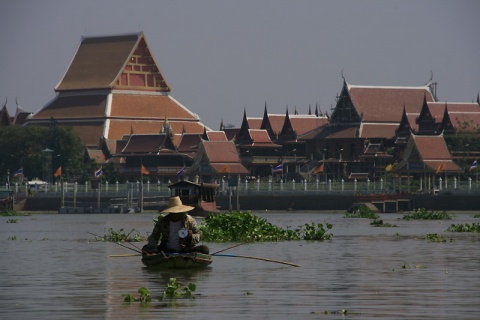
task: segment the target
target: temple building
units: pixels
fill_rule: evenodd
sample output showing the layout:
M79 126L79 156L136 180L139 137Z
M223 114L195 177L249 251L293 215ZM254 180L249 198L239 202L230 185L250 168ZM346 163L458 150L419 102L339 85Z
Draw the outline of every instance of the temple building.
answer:
M201 123L199 117L173 98L170 93L171 89L161 72L150 50L144 34L140 33L97 37L85 37L81 39L80 44L65 74L55 88L56 96L42 108L26 120L26 125L45 125L70 126L78 133L83 143L98 162L107 161L110 155L118 153L116 140L121 140L125 135L136 134L161 134L167 119L173 134L189 133L194 134L202 134L206 126Z

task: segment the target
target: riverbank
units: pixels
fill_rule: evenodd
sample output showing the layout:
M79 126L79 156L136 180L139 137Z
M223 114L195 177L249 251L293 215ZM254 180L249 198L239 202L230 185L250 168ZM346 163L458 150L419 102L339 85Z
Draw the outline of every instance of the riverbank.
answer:
M333 194L323 193L321 194L300 194L258 195L241 195L238 199L238 207L237 204L237 198L221 195L216 198L219 211L235 210L266 211L347 211L355 204L356 198L351 194ZM438 195L420 194L411 194L409 199L404 201L393 201L387 200L383 202L371 203L382 212L394 212L409 211L418 208L424 208L430 210L463 211L471 211L480 210L480 197L476 194L442 194ZM17 211L28 212L49 212L47 211L57 212L62 205L60 196L44 197L30 197L22 200L15 208ZM78 197L79 203L99 203L101 208L108 208L110 203L110 197L95 198L89 197ZM163 205L146 205L143 210L155 212L163 208Z

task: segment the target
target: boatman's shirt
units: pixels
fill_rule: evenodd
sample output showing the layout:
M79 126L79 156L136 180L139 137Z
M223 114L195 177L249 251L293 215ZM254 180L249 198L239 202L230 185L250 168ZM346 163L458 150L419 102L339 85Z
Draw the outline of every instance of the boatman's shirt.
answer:
M168 248L174 251L181 251L179 232L179 231L182 227L182 222L183 221L180 220L176 221L170 221L169 233L169 237Z
M192 247L199 243L201 235L200 231L194 218L188 214L184 214L180 220L181 221L181 225L180 229L184 228L192 231L192 238L189 237L181 239L178 235L178 229L176 233L175 233L178 238L178 241L180 245L181 251L188 251ZM157 245L160 238L163 246L164 243L166 247L170 247L170 219L168 215L164 217L161 217L155 225L151 235L148 238L148 243L151 245Z

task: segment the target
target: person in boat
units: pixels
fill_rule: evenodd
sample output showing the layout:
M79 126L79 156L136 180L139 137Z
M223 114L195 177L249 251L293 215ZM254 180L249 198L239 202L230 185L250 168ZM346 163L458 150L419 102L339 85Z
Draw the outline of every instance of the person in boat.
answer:
M210 249L204 245L197 245L200 241L201 235L200 231L194 218L187 213L195 208L191 206L183 205L179 196L169 198L169 204L167 208L161 211L161 215L148 239L148 243L141 250L147 253L177 253L198 252L208 254ZM160 239L160 245L157 244Z

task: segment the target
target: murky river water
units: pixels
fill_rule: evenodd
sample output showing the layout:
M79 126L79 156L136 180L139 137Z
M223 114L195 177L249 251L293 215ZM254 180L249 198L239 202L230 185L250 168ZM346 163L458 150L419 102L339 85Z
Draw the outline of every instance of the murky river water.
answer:
M199 271L151 271L144 268L138 257L110 258L111 254L133 253L113 243L94 242L91 233L103 235L108 228L129 230L134 229L145 236L152 231L154 214L79 215L37 214L23 217L0 217L0 319L158 319L162 318L185 319L396 319L480 319L480 234L458 234L445 231L450 224L480 222L471 214L459 213L450 221L404 221L401 214L382 214L382 221L397 224L397 228L381 228L369 226L370 220L343 218L343 213L270 213L260 214L275 225L296 227L305 223L333 223L334 240L321 242L297 241L246 244L229 250L224 253L262 257L301 264L300 268L275 263L238 258L215 257L210 269ZM138 297L137 288L146 287L154 297L160 296L170 277L176 277L179 283L186 285L191 282L197 285L196 299L178 300L174 303L154 302L144 306L137 302L129 304L123 302L122 294L131 294ZM429 233L443 234L448 240L444 243L434 243L421 238ZM232 243L205 243L214 252L233 245ZM5 223L12 218L17 219L17 223ZM342 310L348 310L346 315L341 314Z

